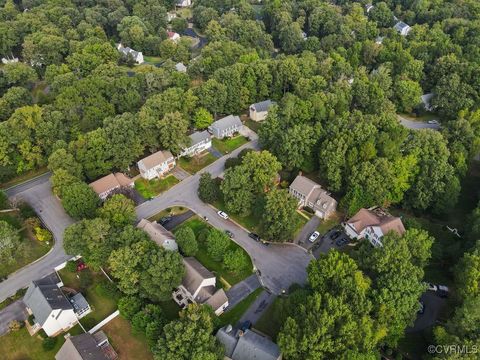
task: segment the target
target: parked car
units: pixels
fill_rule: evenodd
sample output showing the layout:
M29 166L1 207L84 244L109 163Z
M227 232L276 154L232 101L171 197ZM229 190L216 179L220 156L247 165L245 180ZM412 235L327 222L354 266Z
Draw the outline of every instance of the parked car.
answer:
M226 220L230 217L226 214L226 213L222 211L218 211L217 214L222 218Z
M225 232L230 238L234 238L234 234L230 231L229 230L225 230Z
M437 285L438 288L437 293L440 297L445 298L447 298L449 293L449 288L447 286L443 285Z
M436 120L430 120L429 119L428 124L433 124L437 125L440 123Z
M249 237L255 240L256 241L260 241L260 236L255 233L251 233L253 232L249 233Z
M426 283L425 285L427 286L427 290L434 291L435 293L438 289L439 288L435 285L431 283Z
M341 234L341 232L337 230L338 231L336 231L330 236L331 240L334 240L338 238Z
M159 224L161 225L165 225L166 224L172 220L172 216L170 215L163 217L159 220Z
M419 301L419 309L417 313L420 314L424 314L425 310L425 305L423 301Z
M315 231L310 235L309 240L309 241L313 243L314 242L316 241L320 234L318 231Z
M341 247L349 243L349 239L347 238L342 238L338 239L335 243L338 247Z
M270 243L266 241L262 241L262 244L265 246L269 246L270 244Z
M251 328L252 324L249 320L247 320L241 324L240 329L241 330L244 332L249 329Z

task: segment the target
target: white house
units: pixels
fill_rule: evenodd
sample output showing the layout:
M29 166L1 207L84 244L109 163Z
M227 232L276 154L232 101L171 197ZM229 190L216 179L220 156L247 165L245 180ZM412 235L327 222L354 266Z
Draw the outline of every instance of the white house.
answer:
M221 139L225 137L229 137L236 133L242 131L243 125L239 117L233 115L229 115L225 117L216 121L210 125L208 129L211 134L215 137Z
M177 0L176 5L176 6L181 7L188 7L192 5L192 0Z
M405 231L404 225L399 217L395 217L391 215L383 209L377 208L366 209L362 208L353 217L343 224L346 234L353 239L360 239L365 238L369 240L373 246L382 246L381 239L384 235L391 231L395 232L400 235L404 235Z
M89 184L89 185L98 195L104 201L114 190L124 187L133 187L134 183L132 179L128 178L127 176L122 173L113 173L115 174L110 174L99 179Z
M426 111L433 111L434 109L431 103L431 101L434 96L434 94L433 93L429 93L421 96L421 101Z
M74 307L64 294L60 288L61 282L56 273L52 273L46 277L32 282L29 287L23 299L29 313L34 315L35 324L32 329L36 330L43 329L48 336L54 336L71 328L79 321ZM86 312L83 312L79 315L82 315Z
M155 221L151 222L145 219L143 219L137 224L137 228L144 230L148 234L150 238L160 246L167 250L172 251L178 251L178 244L176 243L174 235L170 231L166 230L163 226Z
M174 168L176 163L174 158L170 151L158 151L137 162L141 177L145 179L149 180L153 179L157 177L163 177L167 173Z
M168 38L174 42L178 42L179 38L180 40L180 35L177 33L172 31L168 31L167 34L168 34Z
M16 57L14 57L12 56L11 58L7 56L6 57L2 57L1 62L4 64L18 63L19 61L20 60Z
M176 13L174 12L167 12L167 22L170 22L177 17Z
M261 102L260 102L250 105L249 110L249 115L252 120L257 121L262 121L267 117L269 109L272 106L276 103L270 100L266 100Z
M144 58L142 52L139 52L132 49L128 47L124 47L120 42L117 46L118 51L125 57L132 56L132 57L137 64L141 64L144 62Z
M174 300L182 309L192 303L206 304L211 306L217 316L221 315L228 306L228 299L223 289L216 289L216 276L208 270L193 257L187 257L182 260L185 267L185 274L179 287L172 294Z
M175 64L175 67L176 71L180 72L185 73L187 72L187 68L182 62L178 62L180 63Z
M403 36L407 36L411 30L411 27L405 23L401 21L399 21L394 25L394 29L401 35Z
M190 140L190 144L188 147L184 148L180 156L187 156L191 157L196 155L212 147L211 136L206 130L201 132L195 132L189 136Z

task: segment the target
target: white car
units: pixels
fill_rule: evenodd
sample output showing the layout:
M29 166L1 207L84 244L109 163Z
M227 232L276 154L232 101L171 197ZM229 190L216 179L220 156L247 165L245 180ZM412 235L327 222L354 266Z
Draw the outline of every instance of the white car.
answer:
M316 231L312 233L309 238L309 241L313 243L319 236L321 234L317 231Z
M439 122L436 120L430 120L426 123L430 124L439 125Z
M441 291L447 293L449 292L449 288L447 286L443 285L437 285L438 289L438 291Z
M226 214L226 213L222 211L218 211L217 214L222 218L226 220L230 217Z
M426 283L427 289L428 290L436 292L438 289L437 285L435 285L431 283Z

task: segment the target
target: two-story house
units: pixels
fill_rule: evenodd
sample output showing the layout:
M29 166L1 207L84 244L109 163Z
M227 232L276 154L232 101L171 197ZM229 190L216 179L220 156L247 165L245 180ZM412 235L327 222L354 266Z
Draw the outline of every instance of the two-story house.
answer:
M148 234L150 238L160 246L167 250L174 251L178 251L178 244L176 243L174 235L170 231L166 230L163 226L155 221L151 222L147 219L143 219L137 224L137 228L144 230Z
M191 157L196 155L212 147L211 136L206 130L201 132L195 132L189 136L190 140L190 145L184 148L179 156L187 156Z
M315 215L322 219L327 219L336 211L337 201L325 190L318 184L302 175L298 175L289 187L289 193L298 200L298 204L299 208L307 207L311 209L315 212Z
M394 25L394 29L401 35L403 36L407 36L411 30L411 27L405 23L401 21L399 21Z
M209 126L208 130L215 138L222 139L226 137L230 137L236 133L242 131L243 125L239 117L233 115L229 115L225 117L216 121Z
M141 177L145 179L149 180L153 179L157 177L162 177L174 168L176 163L174 158L170 151L159 151L152 154L137 162L138 168L140 172Z
M269 109L272 106L276 103L270 100L266 100L261 102L260 102L250 105L249 110L249 117L254 121L263 121L267 117Z
M128 187L130 188L134 186L134 181L122 173L112 173L105 176L89 184L89 185L102 200L105 200L114 190L119 189L123 187Z
M223 289L216 289L216 276L208 270L193 257L185 257L183 261L185 268L185 274L179 287L172 294L174 300L179 306L183 308L187 306L191 303L206 304L211 306L217 316L221 315L228 306L228 299Z
M128 47L124 47L120 42L118 45L117 43L117 48L121 55L126 58L130 56L132 57L134 61L138 64L142 64L144 61L143 53L138 51L136 51Z
M353 239L360 239L365 238L369 240L373 246L382 246L381 238L390 231L392 231L402 236L405 232L405 228L400 218L392 216L385 210L381 208L376 208L366 209L362 208L350 219L343 224L346 234Z

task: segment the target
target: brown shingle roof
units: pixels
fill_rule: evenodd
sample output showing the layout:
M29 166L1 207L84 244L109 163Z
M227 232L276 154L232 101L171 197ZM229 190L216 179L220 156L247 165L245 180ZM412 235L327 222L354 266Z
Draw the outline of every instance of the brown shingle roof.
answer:
M377 209L377 211L361 208L351 219L346 222L349 224L353 224L356 231L359 233L369 226L379 226L384 234L388 233L389 231L393 231L401 235L405 234L405 229L403 224L400 218L392 216L381 209Z
M99 195L107 191L109 191L115 188L123 186L129 186L132 184L132 180L122 173L118 173L112 174L112 173L105 176L89 184L90 187Z
M152 168L167 161L168 159L173 158L173 156L171 152L166 150L164 151L160 151L156 152L146 157L139 161L139 162L144 163L143 164L147 170Z

